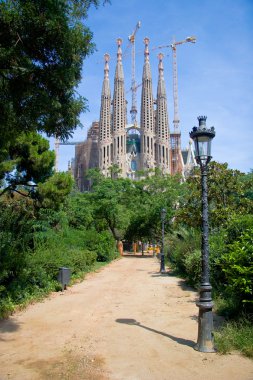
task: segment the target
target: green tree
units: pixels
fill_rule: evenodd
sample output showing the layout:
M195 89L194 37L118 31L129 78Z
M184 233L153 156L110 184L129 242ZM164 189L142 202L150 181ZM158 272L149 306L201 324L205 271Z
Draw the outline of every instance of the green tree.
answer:
M39 183L36 192L37 192L36 197L38 199L37 204L37 208L43 208L55 210L59 210L66 198L70 193L73 186L73 180L72 176L68 173L60 172L61 173L56 173L43 183Z
M221 266L226 278L228 286L234 295L237 295L242 302L247 302L251 303L251 307L253 307L253 228L244 230L239 238L239 239L235 241L227 246L227 252L222 256L221 261Z
M245 175L238 170L228 169L228 163L223 164L215 162L211 162L209 166L208 175L208 189L209 211L209 221L210 227L216 229L226 225L235 214L242 214L251 212L253 209L253 201L246 195L249 191L248 182L244 181ZM192 176L188 178L186 183L187 189L187 193L183 201L178 209L177 218L177 222L182 222L191 227L200 227L202 218L201 215L201 188L200 173L199 169L196 169Z
M120 240L125 236L125 232L129 225L131 216L131 211L126 203L130 196L131 181L127 179L117 179L113 180L105 177L102 181L93 186L92 193L89 195L94 209L94 219L97 229L106 230L110 230L115 240Z
M129 205L132 211L131 223L127 231L127 238L130 240L156 240L161 238L161 209L166 208L166 221L167 219L166 227L167 231L170 227L170 223L172 220L178 203L184 191L184 184L180 183L180 178L169 176L164 176L157 170L156 174L134 183L133 186L134 190L130 200Z
M77 94L76 87L81 79L82 64L85 57L93 52L95 46L92 42L92 33L84 23L90 5L99 6L99 0L89 0L85 1L77 0L29 0L25 1L19 0L7 0L0 3L0 68L0 129L1 133L0 152L1 157L6 154L6 145L22 132L35 131L43 131L48 135L54 135L65 138L69 137L76 126L80 125L79 114L87 109L87 104L85 99Z
M29 181L43 182L52 175L55 156L53 152L49 150L49 143L45 138L34 132L30 132L26 134L22 132L10 145L8 155L8 159L0 163L0 178L5 179L2 182L3 189L0 195L2 195L8 191L13 195L13 191L19 191L21 195L28 195L30 189L27 185ZM33 190L31 186L30 190Z

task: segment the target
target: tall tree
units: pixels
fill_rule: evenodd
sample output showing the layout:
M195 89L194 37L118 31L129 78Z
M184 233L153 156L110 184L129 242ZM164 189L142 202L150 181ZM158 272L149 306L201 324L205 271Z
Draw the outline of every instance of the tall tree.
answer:
M99 6L99 0L6 0L0 2L0 130L1 134L0 149L0 157L7 154L6 147L10 141L21 132L34 131L44 132L48 135L56 135L66 139L80 123L79 116L80 112L86 110L87 106L86 100L77 94L76 87L80 81L83 59L92 52L94 48L92 41L92 32L84 24L90 5Z
M251 213L253 209L253 203L250 195L252 192L252 179L250 174L246 176L238 170L229 169L227 163L220 164L214 161L210 163L208 173L208 189L209 211L209 222L211 228L219 228L227 225L233 215L242 215L246 213ZM182 222L191 227L200 227L202 222L201 211L201 188L200 173L199 169L196 169L195 173L187 179L187 193L182 203L178 209L177 218L178 222Z

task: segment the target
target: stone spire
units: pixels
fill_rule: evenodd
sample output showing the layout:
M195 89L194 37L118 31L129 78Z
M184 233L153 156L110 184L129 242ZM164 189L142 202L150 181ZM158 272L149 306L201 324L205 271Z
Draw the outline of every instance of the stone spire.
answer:
M99 127L99 166L104 175L107 176L109 175L109 168L112 164L111 157L112 144L111 125L111 97L109 79L109 62L108 64L110 58L109 54L105 54L104 57L105 61L104 72L104 77L102 89L101 100L100 116Z
M155 165L154 158L154 147L155 143L154 126L154 103L152 91L152 81L150 65L149 58L149 39L145 37L144 42L145 46L144 55L144 63L142 81L141 109L141 120L140 124L141 130L141 163L143 169L153 169Z
M164 57L161 52L158 56L159 61L158 68L159 74L158 78L157 95L156 123L156 150L155 154L156 158L156 166L161 170L163 174L170 174L170 167L169 146L170 148L169 139L169 125L168 118L167 101L165 85L164 77L163 58Z
M121 47L122 43L122 39L118 38L117 41L118 48L117 55L117 61L115 73L114 84L113 107L112 127L113 133L113 163L117 165L121 171L121 175L125 177L125 167L126 145L126 105L124 83L124 78L122 60L122 51Z

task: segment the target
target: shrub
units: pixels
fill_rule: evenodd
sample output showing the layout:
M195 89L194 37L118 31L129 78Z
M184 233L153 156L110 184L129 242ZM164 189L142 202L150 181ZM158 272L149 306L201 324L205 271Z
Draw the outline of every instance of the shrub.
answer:
M196 249L191 252L187 254L184 260L184 264L186 273L189 279L189 283L192 285L196 285L200 282L201 270L201 253L200 249Z
M236 294L242 302L247 303L251 303L253 307L253 228L247 230L242 233L239 239L228 245L228 249L226 253L222 256L222 260L221 265L227 281L228 287L232 292Z
M56 280L60 267L66 267L70 268L72 276L82 272L86 272L91 266L95 264L96 260L96 253L84 249L82 250L77 248L67 249L60 245L60 247L55 246L53 251L50 246L50 248L42 247L31 254L30 259L30 264L32 268L38 268L47 275L50 280ZM34 272L38 275L37 271ZM38 277L36 279L38 282Z
M224 292L225 276L223 270L222 272L221 259L222 256L226 250L226 246L225 242L226 238L226 230L219 229L221 231L210 234L209 241L209 250L210 254L209 259L210 277L210 281L214 289L219 292Z
M246 215L235 217L231 220L227 228L226 233L226 244L230 244L239 239L244 231L247 229L252 229L253 227L253 215L250 215L246 214Z
M170 250L170 254L169 258L172 264L177 270L183 274L187 274L190 280L194 283L196 279L196 272L198 272L197 256L196 256L200 246L201 246L200 236L200 232L198 230L191 228L187 229L181 228L181 230L175 231L171 237ZM195 277L191 279L191 274ZM190 268L193 270L194 265L194 271L192 272Z
M84 244L87 249L92 249L97 255L97 261L102 262L110 261L117 257L118 254L116 250L116 246L115 241L111 234L107 231L103 231L99 233L95 230L86 230L83 239Z

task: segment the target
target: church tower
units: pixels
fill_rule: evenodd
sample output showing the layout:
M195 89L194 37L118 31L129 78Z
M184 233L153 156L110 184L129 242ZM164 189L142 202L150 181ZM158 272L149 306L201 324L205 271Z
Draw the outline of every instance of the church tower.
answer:
M152 89L152 82L150 65L149 58L149 51L148 47L149 43L149 39L145 37L144 41L145 47L144 55L145 59L144 63L142 81L141 109L141 119L140 123L141 135L141 165L143 170L150 169L154 169L155 167L154 153L155 139L155 133L154 110L154 103Z
M155 154L156 160L156 167L160 169L163 174L170 174L170 155L169 132L169 126L168 117L167 102L165 85L164 76L163 59L163 55L161 52L158 56L159 62L158 66L159 74L158 78L157 97L156 122L156 130L155 128L156 136L156 150Z
M111 97L109 79L109 54L105 54L104 57L105 60L104 75L101 98L100 118L99 125L99 166L102 172L105 176L109 176L109 168L112 164L112 145L111 122Z
M121 176L124 177L126 176L126 116L126 105L124 83L124 78L122 62L122 51L121 47L122 43L122 39L118 38L117 41L118 48L117 57L117 61L114 82L113 109L112 122L113 146L113 164L117 165L121 171Z

